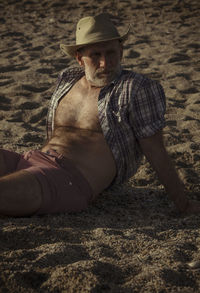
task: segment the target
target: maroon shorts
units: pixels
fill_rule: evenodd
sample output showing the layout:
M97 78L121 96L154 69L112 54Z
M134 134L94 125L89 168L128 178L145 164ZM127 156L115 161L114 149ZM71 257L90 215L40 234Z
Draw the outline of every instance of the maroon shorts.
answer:
M38 150L26 152L22 155L11 151L0 149L3 154L7 169L6 174L21 170L25 170L35 175L41 185L42 191L42 204L40 208L36 213L37 215L42 214L66 212L77 212L86 209L92 197L92 190L87 180L83 176L79 170L74 166L73 162L59 154L54 150L50 150L46 153L42 152Z

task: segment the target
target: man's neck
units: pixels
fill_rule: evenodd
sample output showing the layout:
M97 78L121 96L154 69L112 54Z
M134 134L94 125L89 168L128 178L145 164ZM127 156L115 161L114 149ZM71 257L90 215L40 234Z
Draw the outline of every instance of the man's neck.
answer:
M98 86L92 83L91 81L87 80L85 75L84 75L81 80L82 84L83 87L88 89L89 90L98 90L104 87L106 85L100 86Z

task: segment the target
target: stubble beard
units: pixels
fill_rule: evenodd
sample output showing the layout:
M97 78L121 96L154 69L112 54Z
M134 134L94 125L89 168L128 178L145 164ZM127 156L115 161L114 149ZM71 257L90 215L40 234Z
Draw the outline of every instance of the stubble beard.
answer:
M112 81L119 75L121 71L121 68L120 63L115 70L106 71L101 69L95 70L97 71L93 74L87 69L89 68L85 68L85 76L87 80L88 81L89 81L92 86L99 87L103 87L107 85Z

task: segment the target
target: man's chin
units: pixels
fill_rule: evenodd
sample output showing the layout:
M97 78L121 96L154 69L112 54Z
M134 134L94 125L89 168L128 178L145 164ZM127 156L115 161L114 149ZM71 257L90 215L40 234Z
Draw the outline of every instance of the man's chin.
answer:
M107 85L112 81L106 78L97 78L99 79L87 80L94 86L99 87L103 87Z
M101 77L95 78L94 81L95 83L100 84L103 86L105 86L109 84L115 77L115 75L113 74L102 74Z
M90 83L91 84L94 86L99 87L103 87L107 85L112 82L112 81L115 77L116 75L112 73L101 73L100 75L100 73L97 75L92 77L86 74L86 78Z

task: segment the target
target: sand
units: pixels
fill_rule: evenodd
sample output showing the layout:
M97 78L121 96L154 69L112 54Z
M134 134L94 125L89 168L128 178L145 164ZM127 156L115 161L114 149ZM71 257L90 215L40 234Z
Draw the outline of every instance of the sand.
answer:
M60 42L71 43L74 39L75 22L81 17L105 11L113 14L113 19L121 33L125 32L129 24L132 23L129 41L125 44L123 62L124 67L146 75L159 81L164 87L167 99L167 125L164 131L165 144L186 187L190 198L200 200L200 187L199 183L200 167L200 140L199 136L200 120L200 102L199 98L200 80L200 20L199 16L200 6L199 0L166 1L160 0L131 1L65 0L29 0L0 0L0 25L1 29L0 58L0 117L1 121L0 136L0 147L22 152L31 148L39 148L45 140L45 120L49 101L59 72L66 67L76 65L75 61L64 56L59 49ZM103 193L95 203L87 210L78 214L73 213L50 216L23 218L0 217L0 292L60 292L64 293L81 292L112 292L116 293L157 292L162 293L166 292L183 293L200 292L200 271L199 267L200 255L200 216L181 217L174 212L173 204L169 201L165 191L148 163L144 160L143 164L136 175L125 184Z

